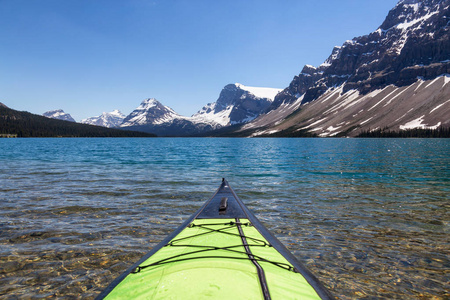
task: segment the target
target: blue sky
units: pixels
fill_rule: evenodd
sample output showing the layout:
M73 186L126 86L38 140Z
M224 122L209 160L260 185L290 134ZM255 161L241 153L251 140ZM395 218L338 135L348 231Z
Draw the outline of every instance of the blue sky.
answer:
M285 88L307 63L318 67L330 54L333 47L355 37L367 34L377 29L397 0L166 0L0 0L0 101L14 109L40 114L46 111L60 108L71 114L77 121L118 108L127 116L145 98L155 98L184 116L191 115L208 103L216 101L221 90L226 84L238 82L250 86Z

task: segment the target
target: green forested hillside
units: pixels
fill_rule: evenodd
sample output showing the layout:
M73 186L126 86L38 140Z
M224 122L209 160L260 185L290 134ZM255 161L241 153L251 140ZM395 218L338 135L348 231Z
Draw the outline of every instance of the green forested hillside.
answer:
M154 137L155 135L147 133L115 129L76 123L67 121L52 119L27 112L16 111L5 106L0 103L0 134L17 134L17 137Z

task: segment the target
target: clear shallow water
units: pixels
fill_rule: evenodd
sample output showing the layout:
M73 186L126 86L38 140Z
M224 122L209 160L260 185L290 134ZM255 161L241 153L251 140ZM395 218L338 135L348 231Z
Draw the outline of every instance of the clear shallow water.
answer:
M239 196L256 215L329 289L339 299L367 298L430 299L448 299L450 287L450 242L449 238L450 204L450 139L183 139L138 139L0 139L0 298L93 298L117 276L148 251L201 206L218 187L222 177L226 177Z

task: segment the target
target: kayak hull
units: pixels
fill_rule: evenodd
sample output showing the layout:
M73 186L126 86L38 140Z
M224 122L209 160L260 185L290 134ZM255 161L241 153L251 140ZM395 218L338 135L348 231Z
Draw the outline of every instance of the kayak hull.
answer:
M295 257L268 231L246 207L230 187L227 181L223 180L222 184L211 199L182 225L144 257L113 282L97 299L115 299L132 298L155 299L295 299L331 299L330 295L317 279L297 261Z

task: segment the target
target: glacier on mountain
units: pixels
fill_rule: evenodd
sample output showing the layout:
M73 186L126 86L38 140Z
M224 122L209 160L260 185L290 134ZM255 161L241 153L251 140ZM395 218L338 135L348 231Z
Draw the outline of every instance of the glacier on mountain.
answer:
M239 83L226 85L221 92L216 102L208 104L191 117L196 122L204 122L209 123L216 127L220 127L237 124L246 123L258 117L261 113L265 112L276 96L282 89L246 86Z

